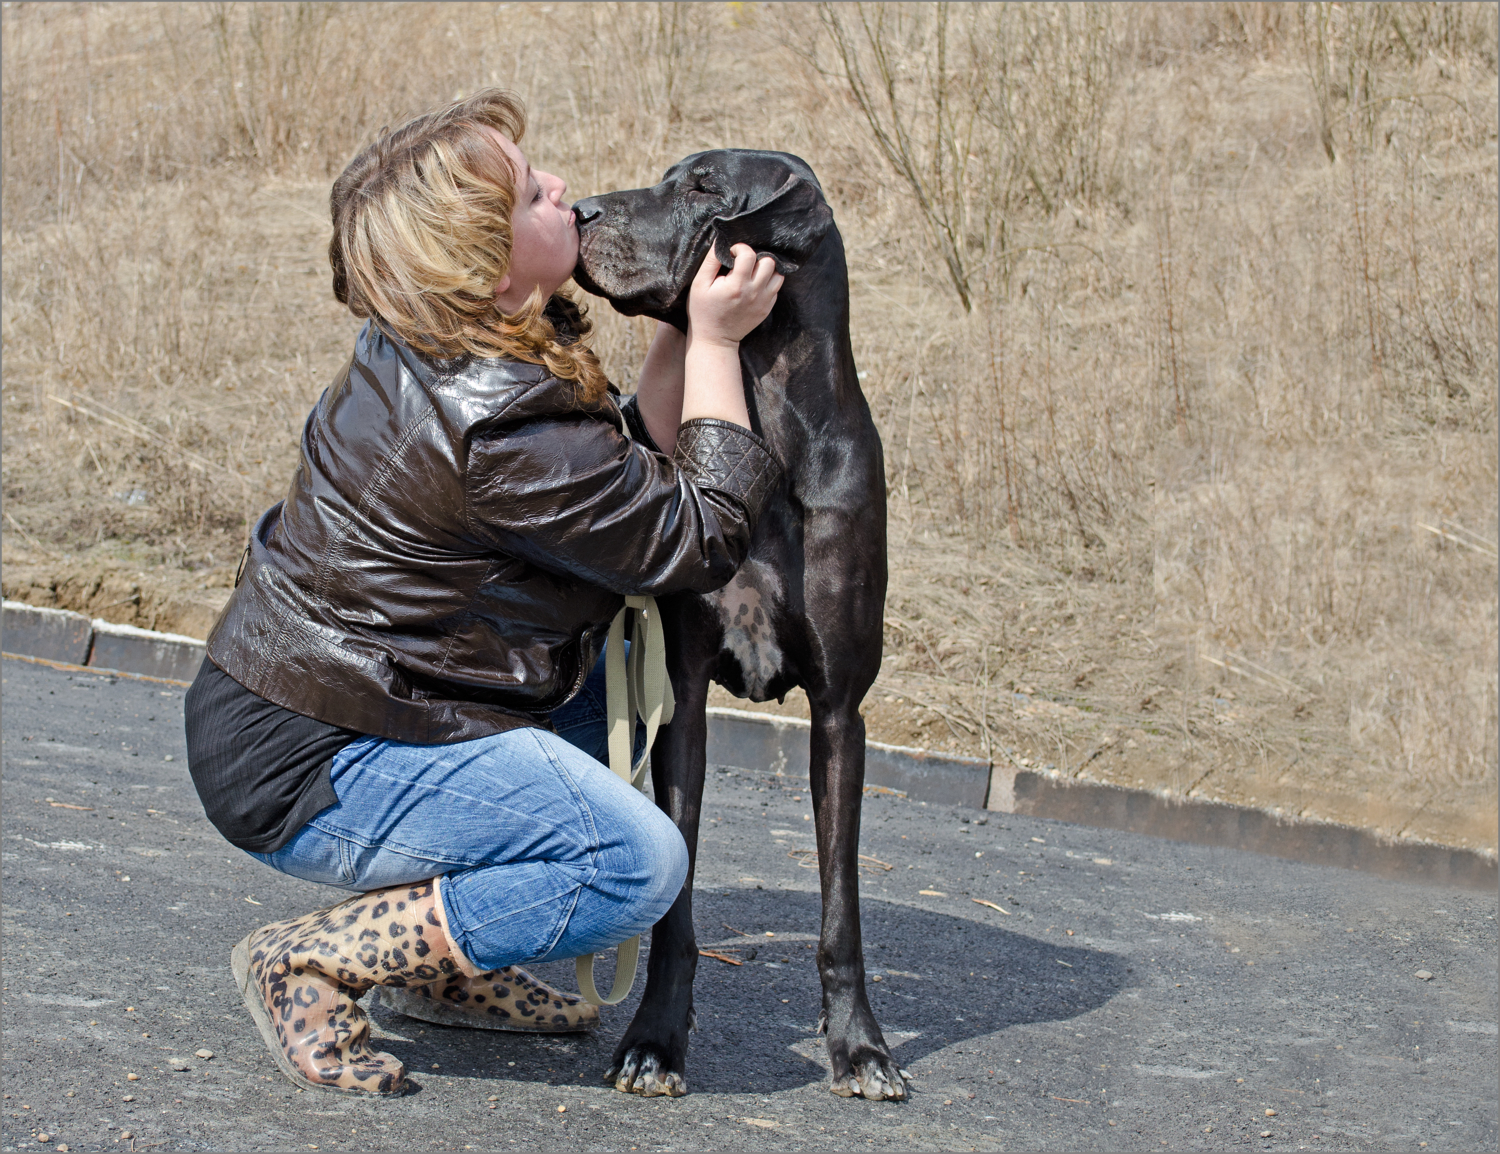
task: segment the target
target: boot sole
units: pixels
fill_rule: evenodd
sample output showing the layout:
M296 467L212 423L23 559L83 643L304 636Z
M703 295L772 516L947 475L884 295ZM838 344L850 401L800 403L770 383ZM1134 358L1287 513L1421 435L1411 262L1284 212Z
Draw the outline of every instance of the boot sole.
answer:
M524 1020L504 1019L497 1021L467 1013L416 995L398 987L381 987L380 998L385 1007L406 1017L451 1027L484 1029L505 1032L560 1034L590 1033L597 1027L600 1022L597 1018L591 1023L568 1027L559 1027L549 1024L526 1024Z
M313 1090L376 1098L401 1096L405 1088L387 1094L355 1087L336 1086L312 1081L302 1074L283 1052L274 1024L261 996L251 971L248 941L253 934L241 940L231 951L231 969L245 1005L257 1027L267 1048L281 1073L297 1086Z

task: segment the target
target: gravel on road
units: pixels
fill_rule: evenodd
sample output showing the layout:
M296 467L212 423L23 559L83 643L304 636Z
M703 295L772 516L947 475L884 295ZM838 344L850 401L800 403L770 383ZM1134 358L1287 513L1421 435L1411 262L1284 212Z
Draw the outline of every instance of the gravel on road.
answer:
M0 1137L4 1150L679 1149L1494 1149L1498 1143L1496 896L1398 884L1349 872L1029 818L930 805L872 790L863 804L863 922L872 1004L914 1090L907 1104L838 1099L827 1091L814 954L820 911L807 782L770 773L711 772L695 896L700 958L687 1098L649 1100L618 1094L599 1079L640 995L610 1010L596 1036L552 1038L445 1028L372 1009L381 1045L407 1063L416 1092L382 1101L299 1091L278 1074L230 981L229 948L254 926L341 900L343 893L279 875L224 842L204 818L186 770L180 687L5 661L3 688L3 1104ZM536 966L538 974L571 989L571 963Z

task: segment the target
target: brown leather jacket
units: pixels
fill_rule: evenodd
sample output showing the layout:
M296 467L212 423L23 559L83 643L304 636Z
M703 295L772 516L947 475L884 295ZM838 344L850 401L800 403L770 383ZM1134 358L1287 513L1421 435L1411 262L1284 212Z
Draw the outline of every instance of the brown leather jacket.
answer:
M748 551L754 522L768 493L780 484L781 468L758 436L726 421L696 420L682 424L673 461L654 450L633 406L612 396L591 412L576 407L572 383L552 378L543 366L497 359L434 363L366 324L350 362L308 417L291 491L257 523L240 578L207 643L211 660L251 692L295 712L355 731L413 743L451 743L545 721L545 715L574 694L598 657L609 622L629 595L714 590L729 581ZM622 408L636 439L621 434Z

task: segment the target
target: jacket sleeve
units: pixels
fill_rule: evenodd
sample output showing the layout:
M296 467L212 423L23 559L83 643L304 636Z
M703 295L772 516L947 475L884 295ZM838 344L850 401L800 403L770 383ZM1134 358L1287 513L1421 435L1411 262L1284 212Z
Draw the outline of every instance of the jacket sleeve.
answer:
M735 424L709 419L689 421L680 428L674 460L626 437L606 418L582 412L536 417L487 431L470 442L466 515L470 530L484 544L553 572L569 575L621 594L658 594L689 590L706 593L725 585L745 558L759 511L781 480L782 469L761 438Z

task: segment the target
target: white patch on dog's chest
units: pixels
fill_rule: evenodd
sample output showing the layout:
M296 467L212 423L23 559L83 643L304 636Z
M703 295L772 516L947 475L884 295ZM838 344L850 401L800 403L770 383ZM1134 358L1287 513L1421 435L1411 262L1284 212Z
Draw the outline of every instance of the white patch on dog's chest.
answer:
M745 564L728 585L710 596L717 604L724 631L724 649L734 656L744 673L746 691L752 699L764 699L766 688L783 666L783 651L775 634L773 609L781 600L781 585L778 575L769 568L752 561Z

